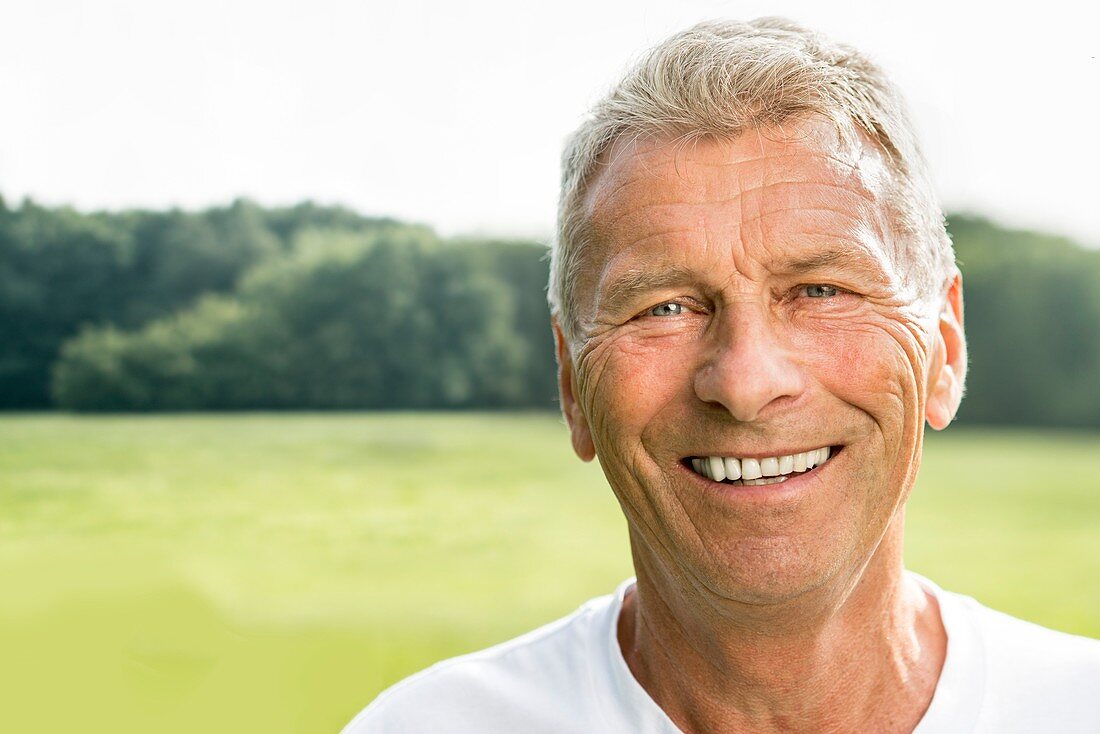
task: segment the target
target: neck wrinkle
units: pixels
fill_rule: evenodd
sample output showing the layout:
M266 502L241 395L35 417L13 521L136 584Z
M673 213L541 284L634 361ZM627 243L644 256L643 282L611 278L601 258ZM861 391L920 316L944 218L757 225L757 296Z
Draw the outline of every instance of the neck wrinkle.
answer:
M636 586L625 601L619 627L619 643L634 678L684 732L743 731L912 731L931 702L946 650L946 638L937 610L917 585L906 581L901 561L901 521L898 517L866 565L849 579L839 579L788 602L768 607L725 600L668 577L635 547Z

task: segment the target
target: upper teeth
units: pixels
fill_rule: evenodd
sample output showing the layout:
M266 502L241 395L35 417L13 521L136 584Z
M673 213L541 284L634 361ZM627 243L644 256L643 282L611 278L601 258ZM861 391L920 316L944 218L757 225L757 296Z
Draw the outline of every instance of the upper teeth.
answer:
M691 465L696 472L715 481L734 480L754 480L763 477L773 477L789 475L794 472L802 472L824 463L830 456L830 447L825 447L791 455L761 458L705 457L691 458Z

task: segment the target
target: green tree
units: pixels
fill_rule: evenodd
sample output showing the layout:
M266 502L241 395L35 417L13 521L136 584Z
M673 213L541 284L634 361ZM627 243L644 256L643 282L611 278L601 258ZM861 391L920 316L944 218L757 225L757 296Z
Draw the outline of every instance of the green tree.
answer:
M146 410L150 409L296 407L321 408L413 408L517 405L524 401L526 344L516 331L514 302L509 285L484 269L478 249L444 244L424 228L407 228L357 237L337 232L301 231L289 255L266 261L250 273L233 299L205 299L198 307L125 334L112 327L87 330L65 347L55 372L55 396L59 404L75 409Z
M1064 238L1000 228L981 218L956 216L949 221L964 279L965 317L970 363L966 395L958 416L962 422L1100 427L1100 287L1100 252L1083 250Z

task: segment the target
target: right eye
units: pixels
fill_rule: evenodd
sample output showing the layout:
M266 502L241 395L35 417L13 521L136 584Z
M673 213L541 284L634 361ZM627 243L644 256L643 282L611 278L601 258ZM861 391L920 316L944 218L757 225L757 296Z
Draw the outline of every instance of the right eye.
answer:
M812 284L814 285L803 286L799 291L805 293L808 298L831 298L837 296L840 292L839 288L825 284Z
M683 305L677 302L665 302L650 309L647 313L647 315L658 317L663 317L679 315L683 313L685 309Z

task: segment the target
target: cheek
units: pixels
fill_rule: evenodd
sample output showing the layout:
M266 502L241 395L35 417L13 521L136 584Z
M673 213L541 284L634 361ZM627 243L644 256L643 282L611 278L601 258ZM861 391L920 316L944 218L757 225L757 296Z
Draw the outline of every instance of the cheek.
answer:
M918 412L924 401L924 387L919 378L923 373L922 346L917 334L907 325L891 320L880 322L839 322L824 324L815 329L800 331L796 337L798 348L805 356L807 367L815 379L829 393L869 415L880 426L896 425L905 422L908 410Z
M684 358L682 345L669 343L664 339L632 340L627 337L612 337L595 345L583 359L579 373L583 405L598 444L603 443L604 450L614 447L614 442L603 442L604 437L642 431L662 408L681 394L686 387L690 389L690 361Z
M851 435L859 446L859 460L851 463L851 483L840 491L848 493L842 504L850 504L855 514L850 518L849 531L852 536L864 534L866 528L875 529L874 536L889 523L899 504L907 498L919 461L924 398L922 344L918 335L906 325L891 320L883 323L844 323L803 338L803 347L810 356L807 368L827 394L853 408L855 412L841 410L836 412L841 430L858 431Z

